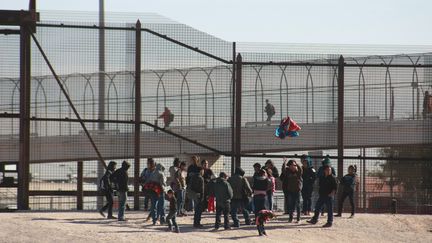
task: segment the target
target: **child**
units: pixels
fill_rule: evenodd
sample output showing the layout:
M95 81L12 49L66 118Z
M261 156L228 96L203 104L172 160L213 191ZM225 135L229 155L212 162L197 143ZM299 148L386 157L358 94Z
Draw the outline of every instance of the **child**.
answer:
M347 196L349 197L349 201L351 206L351 214L350 218L353 218L355 213L354 197L354 193L356 184L356 166L351 164L348 168L348 174L343 177L340 181L340 185L342 186L342 194L338 203L338 214L334 216L337 217L341 217L342 215L343 208L343 204Z
M256 223L259 235L259 236L263 236L263 235L267 236L267 234L264 227L264 223L271 219L275 217L275 215L272 211L263 209L259 211L256 217Z
M171 227L174 226L174 232L179 233L180 233L179 228L176 222L177 205L177 201L172 190L168 190L167 194L166 195L166 200L168 200L170 204L169 205L169 212L167 217L166 218L168 226L168 230L172 232L173 228Z
M327 165L323 167L324 176L321 180L319 187L319 197L316 203L314 215L311 220L307 221L308 223L315 224L318 222L320 211L324 204L327 206L328 218L327 223L322 227L331 227L333 220L333 198L337 189L337 185L336 178L332 174L330 166Z
M268 179L269 179L271 183L270 187L267 191L267 196L268 208L269 210L273 210L273 198L276 187L276 183L274 175L273 177L273 172L271 168L267 169Z

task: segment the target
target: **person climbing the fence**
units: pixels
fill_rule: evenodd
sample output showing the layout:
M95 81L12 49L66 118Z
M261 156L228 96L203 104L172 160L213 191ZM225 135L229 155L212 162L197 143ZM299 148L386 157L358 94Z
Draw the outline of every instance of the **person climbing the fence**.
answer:
M164 128L166 128L170 126L170 125L174 120L174 114L170 111L171 110L167 107L166 106L164 112L157 118L162 118L164 122Z
M271 103L270 104L268 99L265 100L266 104L266 107L265 105L264 111L267 115L267 120L265 121L270 122L272 117L276 114L275 109L275 108ZM270 125L269 123L268 125Z

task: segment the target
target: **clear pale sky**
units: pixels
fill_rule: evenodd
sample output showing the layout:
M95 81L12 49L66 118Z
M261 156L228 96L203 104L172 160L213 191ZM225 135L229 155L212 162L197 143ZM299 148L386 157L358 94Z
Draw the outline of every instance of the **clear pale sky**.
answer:
M344 0L182 0L105 0L105 11L110 12L154 12L228 41L255 42L312 43L347 44L390 44L413 45L432 45L432 0L364 0L360 1ZM39 0L36 7L40 10L49 10L98 11L99 0ZM0 9L28 9L28 0L0 0Z

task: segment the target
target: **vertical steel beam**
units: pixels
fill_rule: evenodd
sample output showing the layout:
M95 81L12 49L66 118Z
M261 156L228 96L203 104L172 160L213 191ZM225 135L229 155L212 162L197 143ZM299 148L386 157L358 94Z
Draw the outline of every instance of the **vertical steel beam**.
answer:
M18 176L18 185L17 206L19 210L29 210L29 171L30 149L30 109L31 75L31 49L29 28L25 22L20 27L20 110L19 143L19 153Z
M134 160L134 210L139 210L139 180L138 180L140 173L140 148L141 126L141 24L139 20L136 23L135 53L135 137Z
M240 167L241 165L241 123L242 101L242 58L241 54L237 54L236 67L236 73L235 86L236 90L235 95L235 116L235 156L236 154L235 163L235 167Z
M344 59L342 55L341 55L339 59L338 66L338 109L337 140L337 145L338 163L338 167L337 165L338 171L337 175L340 179L343 175L343 167L344 145Z
M103 120L105 119L105 28L104 30L105 24L105 15L104 0L99 0L99 26L101 27L99 30L99 74L98 97L98 119ZM97 172L98 178L102 177L104 173L104 168L101 160L97 167ZM97 197L97 207L101 207L103 203L103 197ZM99 122L97 125L98 130L105 130L105 123Z
M233 42L233 47L232 52L233 50L233 54L232 75L232 100L231 113L232 111L231 118L231 172L232 176L234 174L235 166L235 117L236 115L235 110L236 112L235 103L235 91L236 67L236 42Z
M83 161L78 161L77 164L77 210L83 210Z

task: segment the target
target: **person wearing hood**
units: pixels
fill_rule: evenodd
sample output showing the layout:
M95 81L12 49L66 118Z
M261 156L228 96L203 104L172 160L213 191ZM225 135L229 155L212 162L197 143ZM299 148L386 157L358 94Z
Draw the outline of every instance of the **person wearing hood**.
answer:
M112 215L113 201L113 191L114 191L112 186L111 177L116 168L117 163L114 161L110 161L108 165L105 173L103 177L101 178L100 183L100 190L104 195L106 198L107 202L99 211L100 214L104 217L105 217L104 211L108 209L108 214L107 218L110 219L117 219Z
M303 186L301 191L303 202L303 209L302 211L304 215L310 215L312 202L312 196L313 188L316 178L317 177L316 172L312 165L312 161L310 157L305 155L304 154L301 158L303 172L302 176L303 182Z
M117 185L118 196L119 200L118 221L126 221L124 216L126 207L128 187L128 172L127 172L130 167L130 165L127 161L123 161L121 167L114 172L111 177L113 182Z
M233 190L231 186L227 181L227 173L221 172L218 178L216 178L214 183L212 186L211 191L214 195L216 199L216 207L215 230L219 229L221 222L221 215L223 212L224 218L224 226L225 230L230 229L229 222L229 216L231 199L233 198Z
M245 220L245 224L250 226L251 222L249 212L246 208L249 203L249 199L252 194L252 190L248 181L244 176L245 173L244 170L239 167L237 167L233 176L228 179L228 183L231 185L233 192L233 197L231 201L231 215L233 222L233 227L239 227L240 225L237 213L239 209L242 211Z
M325 177L324 172L324 168L325 166L329 166L331 170L331 174L334 176L336 176L336 174L335 169L331 166L331 162L327 155L322 161L322 166L318 169L317 173L317 177L319 181L320 184L321 182L321 180Z

